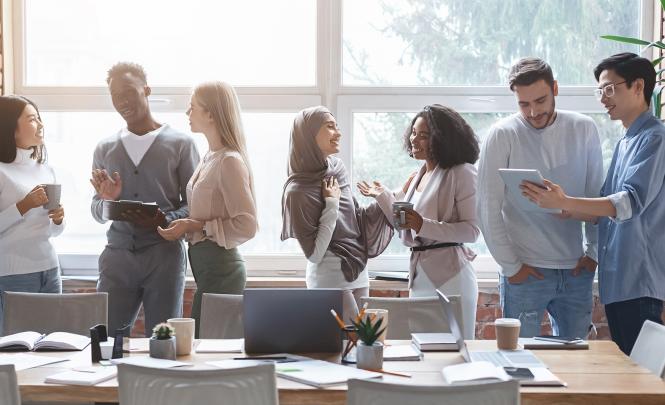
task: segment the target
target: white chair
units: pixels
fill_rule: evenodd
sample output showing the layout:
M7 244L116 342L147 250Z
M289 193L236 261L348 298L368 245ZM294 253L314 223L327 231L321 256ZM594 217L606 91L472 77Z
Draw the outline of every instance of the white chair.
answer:
M14 365L12 364L8 364L6 365L0 365L0 395L5 399L0 399L0 403L4 405L21 405L20 395L17 382L17 378Z
M368 308L380 308L388 310L388 326L387 339L411 339L411 333L444 332L451 332L444 312L438 298L433 297L403 298L392 298L362 297L361 304L368 303ZM460 296L450 296L448 297L455 309L458 320L462 320Z
M430 405L462 405L472 404L495 405L519 405L520 401L519 390L519 385L517 381L451 386L426 386L395 384L366 380L352 379L348 382L347 405L402 405L407 404Z
M4 313L2 334L7 335L27 331L34 331L44 333L49 333L58 331L89 335L89 328L97 324L107 324L108 298L107 293L81 293L61 294L12 292L4 291L3 296L3 307Z
M204 405L208 404L259 405L278 405L278 400L274 364L265 364L234 369L195 370L181 369L161 369L144 367L126 364L119 364L118 369L118 392L120 405L176 405L189 404Z
M656 323L646 319L643 325L636 341L630 354L630 358L638 364L648 369L661 378L665 378L665 326Z
M202 304L199 331L199 337L203 339L225 339L244 338L243 319L243 295L218 294L204 293L202 299Z

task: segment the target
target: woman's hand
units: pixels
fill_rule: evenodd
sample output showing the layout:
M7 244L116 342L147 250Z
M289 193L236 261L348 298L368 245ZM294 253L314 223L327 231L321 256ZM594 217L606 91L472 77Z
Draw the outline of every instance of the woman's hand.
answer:
M122 187L122 181L118 172L114 172L111 177L105 169L93 169L90 181L94 188L99 198L106 200L117 200L121 193Z
M563 209L566 201L568 197L560 186L548 180L543 180L545 188L529 182L524 181L520 186L523 195L527 197L531 201L540 207L545 208Z
M48 216L54 224L59 225L61 225L63 221L65 213L62 205L58 205L60 206L56 208L48 211Z
M166 229L160 226L156 228L158 232L165 240L174 241L179 239L187 233L191 233L199 231L203 228L203 222L196 220L187 218L183 219L179 219L172 221Z
M381 183L377 181L373 181L372 186L365 181L363 181L356 184L359 191L363 196L375 198L379 195L383 193L385 189L381 184Z
M420 232L423 222L423 217L419 213L412 209L405 209L405 223L400 227L403 229L413 229L416 233Z
M16 206L19 212L22 216L30 210L48 203L48 199L43 185L38 185L30 191L23 199L16 203Z
M335 198L335 199L339 200L341 196L341 191L338 182L336 178L331 176L327 179L322 179L322 194L324 198L331 197Z

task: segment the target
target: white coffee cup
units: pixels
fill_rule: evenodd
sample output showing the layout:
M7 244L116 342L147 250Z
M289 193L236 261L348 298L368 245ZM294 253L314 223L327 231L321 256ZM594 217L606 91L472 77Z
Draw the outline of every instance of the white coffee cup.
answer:
M503 350L516 350L518 347L518 340L520 331L521 323L519 319L509 318L499 318L495 320L495 329L498 349Z
M187 355L191 353L193 343L195 327L195 319L191 318L172 318L167 320L167 323L174 328L176 340L176 355Z
M383 319L381 327L378 329L384 329L384 331L379 337L378 341L384 343L387 333L388 329L389 311L386 309L366 309L363 317L372 319L372 324L373 324L380 319Z

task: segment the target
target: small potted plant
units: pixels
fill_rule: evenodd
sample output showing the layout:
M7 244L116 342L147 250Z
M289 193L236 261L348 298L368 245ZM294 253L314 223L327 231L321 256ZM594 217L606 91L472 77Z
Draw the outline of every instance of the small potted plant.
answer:
M150 340L149 348L150 350L150 357L157 358L175 360L176 358L176 342L175 331L173 327L166 323L159 323L153 329L153 334Z
M378 370L382 369L383 359L383 344L378 339L380 335L384 332L385 328L380 329L384 319L378 318L374 323L372 317L365 317L365 319L361 319L357 322L353 322L359 341L356 351L356 359L358 368L373 370Z

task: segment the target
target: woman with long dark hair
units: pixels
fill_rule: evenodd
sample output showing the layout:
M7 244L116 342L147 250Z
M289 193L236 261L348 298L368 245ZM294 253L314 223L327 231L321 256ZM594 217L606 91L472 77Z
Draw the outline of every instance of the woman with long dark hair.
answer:
M61 285L57 255L49 239L62 233L64 226L64 210L62 205L49 211L41 207L49 202L44 185L56 183L55 173L46 163L43 133L43 126L37 106L26 98L18 96L0 96L0 306L2 302L1 293L7 291L61 293ZM0 310L0 329L2 323Z

